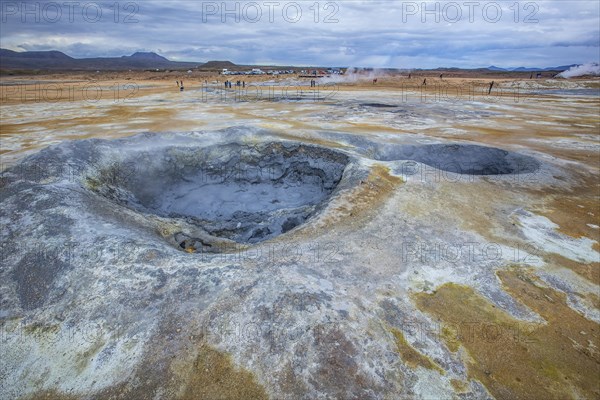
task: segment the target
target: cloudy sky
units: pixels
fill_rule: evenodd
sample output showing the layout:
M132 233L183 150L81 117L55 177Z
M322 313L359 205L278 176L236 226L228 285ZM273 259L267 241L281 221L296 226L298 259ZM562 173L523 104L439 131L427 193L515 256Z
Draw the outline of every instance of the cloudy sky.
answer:
M137 51L153 51L173 60L190 61L229 60L241 64L314 65L413 68L459 67L470 68L494 65L502 67L541 67L600 61L600 2L595 0L503 1L346 1L200 1L84 1L9 1L1 0L1 47L13 50L60 50L76 58L129 55Z

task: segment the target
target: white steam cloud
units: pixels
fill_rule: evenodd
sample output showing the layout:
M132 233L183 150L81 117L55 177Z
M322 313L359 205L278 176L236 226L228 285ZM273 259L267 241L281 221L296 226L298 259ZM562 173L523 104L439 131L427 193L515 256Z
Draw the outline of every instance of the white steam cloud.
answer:
M581 65L572 67L568 70L558 74L558 77L567 78L580 77L578 76L591 75L600 76L600 65L597 63L588 63Z
M331 83L354 83L360 81L365 81L372 80L385 77L390 75L389 72L383 69L376 69L378 68L369 69L350 67L348 67L344 75L331 75L320 79L320 82L328 84Z

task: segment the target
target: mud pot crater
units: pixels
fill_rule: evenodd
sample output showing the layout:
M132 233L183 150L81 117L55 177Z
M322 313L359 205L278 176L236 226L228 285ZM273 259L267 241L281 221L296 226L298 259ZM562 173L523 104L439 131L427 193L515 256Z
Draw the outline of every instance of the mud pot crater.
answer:
M349 162L349 157L343 153L319 147L300 144L265 143L252 145L233 143L206 147L169 147L140 152L101 169L87 182L94 191L113 202L142 214L182 221L194 228L175 233L169 239L178 248L189 251L203 249L212 252L221 252L214 247L215 238L250 244L270 239L287 232L302 224L319 210L325 204L336 188Z
M419 162L434 168L458 174L475 175L508 175L534 173L540 169L540 163L533 157L497 148L470 144L451 143L451 144L408 145L392 146L380 146L374 158L381 161L388 161L409 160Z

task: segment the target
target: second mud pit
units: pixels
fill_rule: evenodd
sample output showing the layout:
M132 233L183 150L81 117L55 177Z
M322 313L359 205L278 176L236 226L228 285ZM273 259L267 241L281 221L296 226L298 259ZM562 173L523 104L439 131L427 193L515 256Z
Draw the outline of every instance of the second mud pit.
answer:
M202 148L181 146L154 149L150 152L141 152L109 167L100 170L93 184L94 191L120 205L142 214L154 216L162 220L176 220L183 229L164 236L175 246L187 251L221 252L228 242L253 244L272 238L289 231L302 224L319 210L335 190L349 161L349 157L342 153L320 147L297 144L265 143L252 145L233 143Z
M418 162L440 170L463 175L483 176L488 175L513 175L534 173L539 170L540 164L537 160L530 156L491 147L469 144L428 144L420 145L380 146L374 158L381 161L409 160Z

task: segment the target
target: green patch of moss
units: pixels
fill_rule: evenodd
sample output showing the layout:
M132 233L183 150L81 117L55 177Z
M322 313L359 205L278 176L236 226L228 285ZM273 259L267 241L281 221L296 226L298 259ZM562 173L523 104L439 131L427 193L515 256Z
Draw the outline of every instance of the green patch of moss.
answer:
M419 366L428 369L438 371L441 375L446 373L434 362L428 357L417 351L413 346L409 344L400 330L393 328L390 330L394 336L397 348L399 353L406 364L413 369L415 369Z
M29 335L39 335L58 334L60 331L60 326L55 324L49 325L38 323L32 323L34 324L25 325L22 330Z
M236 367L232 361L230 356L208 346L202 346L192 366L182 400L208 399L215 400L267 400L268 397L264 388L256 382L253 374L248 371Z
M498 276L507 292L545 319L547 323L537 324L533 330L530 324L516 319L504 311L496 307L470 287L453 284L444 284L434 294L419 293L415 297L418 308L446 324L455 326L468 321L472 334L455 337L471 358L467 365L469 376L482 382L494 397L500 399L520 398L525 399L546 398L550 399L585 398L600 398L600 354L597 350L600 346L600 325L586 318L568 306L565 294L547 287L530 271L516 267L506 271L499 271ZM450 348L455 348L453 344L448 343Z
M55 390L43 390L45 391L40 391L30 395L18 398L21 400L78 400L79 397L73 395L69 395L61 393Z

